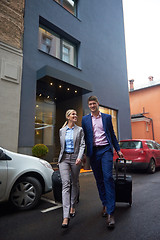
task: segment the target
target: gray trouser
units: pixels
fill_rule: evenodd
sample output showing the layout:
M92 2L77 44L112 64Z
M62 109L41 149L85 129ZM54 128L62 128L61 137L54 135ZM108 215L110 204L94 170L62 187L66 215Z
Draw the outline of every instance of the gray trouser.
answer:
M64 154L64 155L61 162L59 164L59 168L62 181L62 194L63 212L63 218L70 218L70 207L75 208L77 197L79 185L79 174L81 166L81 164L79 165L75 165L75 160L76 162L77 155L73 154ZM71 185L70 178L70 174L71 172L72 187L70 190Z

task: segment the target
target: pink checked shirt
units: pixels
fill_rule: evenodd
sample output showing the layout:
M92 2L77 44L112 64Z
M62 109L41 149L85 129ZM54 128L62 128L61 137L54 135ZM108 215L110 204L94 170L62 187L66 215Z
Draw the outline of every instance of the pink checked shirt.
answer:
M98 146L107 145L108 143L105 133L103 126L101 112L98 113L100 114L96 117L95 117L91 114L92 119L93 133L93 144L94 146Z

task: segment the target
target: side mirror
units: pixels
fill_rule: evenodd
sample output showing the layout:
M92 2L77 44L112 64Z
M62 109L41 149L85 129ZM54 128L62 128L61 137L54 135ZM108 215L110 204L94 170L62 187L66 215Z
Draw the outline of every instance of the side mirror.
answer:
M13 160L11 158L0 149L0 160Z

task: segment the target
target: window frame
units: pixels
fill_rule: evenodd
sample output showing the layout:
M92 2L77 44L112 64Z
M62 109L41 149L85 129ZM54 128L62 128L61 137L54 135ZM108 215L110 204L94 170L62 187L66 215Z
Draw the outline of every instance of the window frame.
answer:
M78 48L77 44L72 42L66 38L62 35L58 34L54 31L41 24L39 24L39 47L38 47L40 51L41 51L64 62L74 67L78 68ZM52 38L46 33L41 32L41 37L40 34L41 29L47 32L54 37L55 37L60 40L59 41L60 43L58 51L55 51L60 53L58 58L57 56L45 51L41 48L42 40L42 36L46 36L46 38L51 39L52 42ZM69 62L63 60L63 42L73 47L73 64L70 62L72 62L70 58L69 61Z
M78 12L77 10L78 6L78 0L75 0L74 2L75 4L74 9L74 13L73 13L67 9L64 5L64 1L67 1L65 0L53 0L65 9L65 10L71 14L76 17L79 17L77 16Z
M99 105L99 108L100 112L109 114L110 116L111 114L112 119L112 123L116 137L118 138L116 139L119 139L118 126L118 110L111 108L101 105ZM114 115L115 114L117 115Z
M120 145L119 143L121 149L142 149L143 148L142 141L120 141Z

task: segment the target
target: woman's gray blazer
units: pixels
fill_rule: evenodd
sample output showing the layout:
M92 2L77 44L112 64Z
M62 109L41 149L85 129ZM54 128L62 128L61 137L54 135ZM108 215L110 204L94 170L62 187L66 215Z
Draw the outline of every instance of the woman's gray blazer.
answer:
M84 132L83 131L82 127L80 127L76 125L74 125L73 135L74 151L73 158L74 156L76 160L77 158L82 159L85 148ZM65 148L65 136L67 128L67 126L64 126L66 127L60 129L59 131L60 141L61 148L58 160L58 162L61 162L64 152Z

